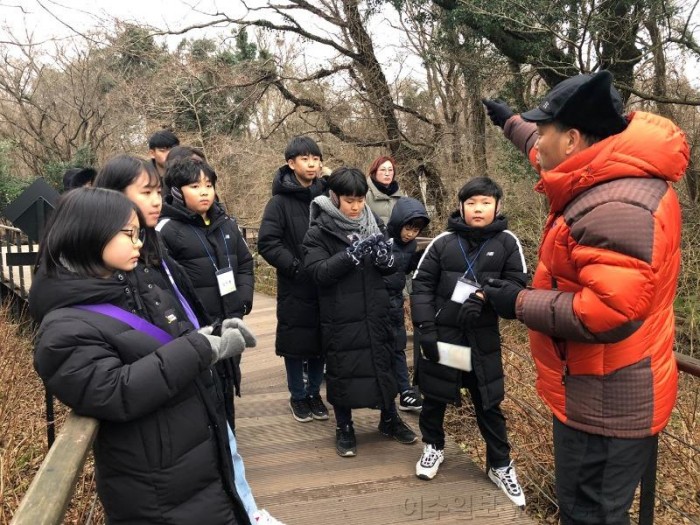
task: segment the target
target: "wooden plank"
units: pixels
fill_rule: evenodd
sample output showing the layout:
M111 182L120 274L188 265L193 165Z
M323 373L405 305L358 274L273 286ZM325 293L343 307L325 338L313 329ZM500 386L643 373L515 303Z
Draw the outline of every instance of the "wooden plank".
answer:
M299 423L291 417L284 362L274 351L275 314L273 298L256 295L253 311L245 320L258 337L258 347L244 351L242 363L242 398L236 398L236 427L239 449L245 461L247 477L259 506L287 524L318 523L340 523L344 525L432 523L454 524L468 521L485 525L510 524L533 524L533 520L512 504L504 495L453 441L446 443L446 458L437 477L428 483L415 477L415 465L422 452L422 443L403 445L380 434L377 429L379 411L366 409L353 411L359 454L352 458L340 458L335 451L335 427L332 407L330 420ZM418 433L418 415L401 413L404 421Z
M83 417L70 413L62 427L58 436L33 480L13 518L10 525L53 525L61 523L75 486L97 432L99 423L95 419Z

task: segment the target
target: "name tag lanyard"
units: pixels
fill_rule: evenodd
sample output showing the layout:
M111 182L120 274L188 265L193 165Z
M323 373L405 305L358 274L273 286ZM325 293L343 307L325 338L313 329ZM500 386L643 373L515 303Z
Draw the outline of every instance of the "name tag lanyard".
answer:
M217 281L219 292L222 297L236 291L237 289L235 281L235 278L229 255L226 239L222 230L220 231L224 245L226 256L228 263L228 267L226 268L219 269L214 258L210 252L200 234L195 227L190 225L190 226L199 239L215 270L215 274Z
M194 226L190 225L190 226L202 245L216 272L220 271L219 270L216 261L208 249L204 240L198 231ZM231 263L230 259L226 240L223 231L219 230L221 234L224 244L226 257L228 262L228 268L231 268Z
M461 237L457 234L458 242L459 246L462 252L464 258L467 265L467 269L462 277L468 278L468 274L471 273L474 281L478 283L478 279L474 271L474 266L481 252L487 241L482 242L474 258L470 261L464 248L461 241Z

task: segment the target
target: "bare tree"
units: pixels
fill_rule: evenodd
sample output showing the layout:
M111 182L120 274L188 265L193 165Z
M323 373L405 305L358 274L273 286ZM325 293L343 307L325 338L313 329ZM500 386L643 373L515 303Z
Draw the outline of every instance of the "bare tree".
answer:
M249 7L245 17L231 17L222 12L213 13L210 24L231 23L246 27L255 27L291 35L298 35L315 46L322 46L330 57L325 65L305 74L291 73L279 67L276 77L265 81L277 90L293 107L296 113L313 114L317 116L317 133L329 133L343 142L362 147L385 147L397 160L404 170L403 180L408 190L417 193L420 179L427 181L428 199L440 209L444 198L441 178L432 160L444 132L443 124L422 113L400 104L391 87L376 53L374 43L367 30L367 22L373 15L372 10L357 0L328 0L313 4L305 0L290 0L283 3L269 3L256 7ZM356 117L372 116L374 126L364 126L360 133L351 123L353 118L337 119L335 109L314 86L321 81L343 85L363 107L354 109ZM401 119L417 120L432 130L428 140L408 135ZM187 27L178 32L186 32L193 27Z
M30 173L42 174L46 166L53 162L68 162L81 148L95 152L102 147L112 134L116 123L110 119L110 107L105 101L108 89L103 82L106 65L91 46L67 48L56 46L50 57L44 56L37 46L30 45L14 47L22 54L11 53L6 47L0 54L0 116L2 120L0 135L11 140L15 150Z

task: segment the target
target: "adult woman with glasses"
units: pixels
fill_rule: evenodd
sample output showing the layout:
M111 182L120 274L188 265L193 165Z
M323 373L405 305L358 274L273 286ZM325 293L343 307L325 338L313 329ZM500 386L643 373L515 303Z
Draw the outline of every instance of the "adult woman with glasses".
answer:
M138 207L120 193L100 188L79 188L66 193L60 199L44 237L29 297L30 314L40 324L33 362L48 391L80 415L101 420L94 446L97 491L110 524L168 523L185 525L196 522L232 525L251 523L235 486L227 443L225 414L212 366L218 361L241 352L248 342L242 327L225 330L221 337L211 335L211 328L196 330L175 295L134 279L145 234L143 218Z
M368 183L369 189L366 196L366 204L382 221L386 225L388 222L395 204L400 197L404 196L403 192L399 189L399 185L396 179L396 167L394 159L389 156L380 156L373 161L369 170L369 174Z

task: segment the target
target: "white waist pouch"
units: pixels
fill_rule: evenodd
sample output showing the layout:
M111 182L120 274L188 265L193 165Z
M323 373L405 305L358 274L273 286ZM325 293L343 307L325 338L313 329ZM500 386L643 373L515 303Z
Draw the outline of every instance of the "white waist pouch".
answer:
M471 355L471 348L467 346L457 345L438 341L439 364L454 368L468 372L472 370Z

